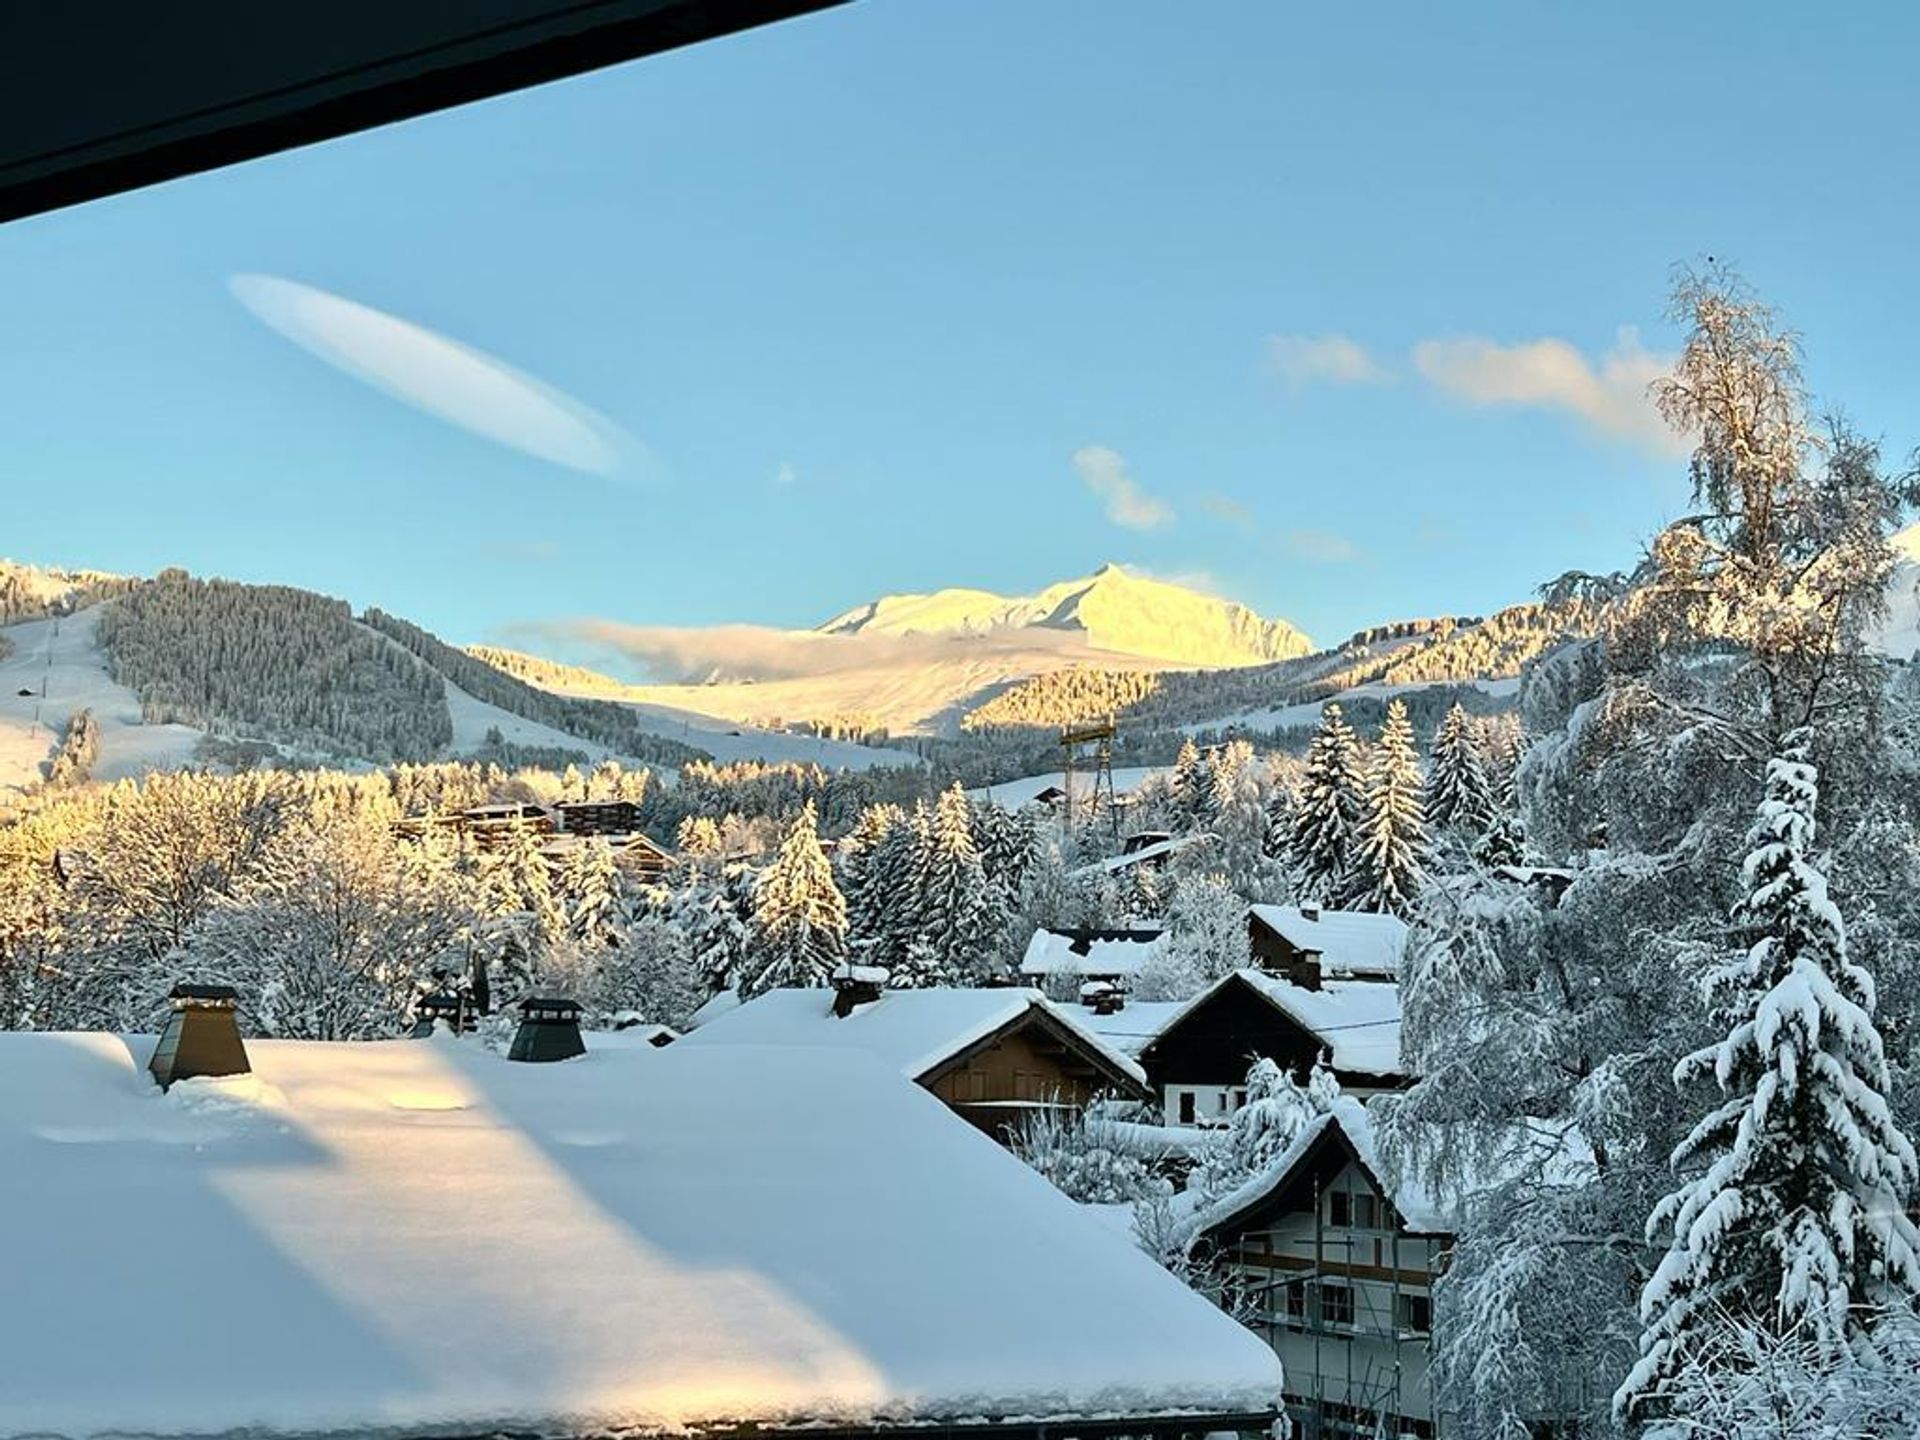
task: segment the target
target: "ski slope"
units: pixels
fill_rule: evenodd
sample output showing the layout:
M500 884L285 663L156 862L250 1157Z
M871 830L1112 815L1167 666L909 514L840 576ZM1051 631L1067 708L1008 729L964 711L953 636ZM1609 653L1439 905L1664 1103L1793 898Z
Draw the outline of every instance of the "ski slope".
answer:
M45 765L57 749L69 719L77 710L90 709L99 725L100 749L92 774L98 780L115 780L189 764L204 731L181 724L143 725L139 700L131 690L111 680L95 635L102 608L96 606L65 617L24 622L0 629L15 648L0 664L0 792L21 790L43 779Z

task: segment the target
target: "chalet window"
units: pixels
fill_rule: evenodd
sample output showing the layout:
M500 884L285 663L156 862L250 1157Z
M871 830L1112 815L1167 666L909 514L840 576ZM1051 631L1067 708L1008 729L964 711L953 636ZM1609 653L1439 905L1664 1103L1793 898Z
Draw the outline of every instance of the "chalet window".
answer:
M1328 1194L1328 1225L1335 1227L1350 1227L1353 1223L1352 1197L1347 1191L1335 1190Z
M1305 1284L1301 1282L1284 1282L1281 1286L1281 1309L1287 1323L1296 1326L1302 1325L1306 1317L1306 1305Z
M1232 1090L1232 1107L1236 1110L1246 1104L1247 1098L1247 1091L1243 1088Z
M1379 1196L1371 1193L1365 1193L1354 1196L1354 1228L1370 1230L1378 1230L1386 1228L1383 1222L1382 1207Z
M1432 1305L1430 1296L1424 1294L1402 1293L1397 1296L1396 1329L1421 1335L1430 1333L1432 1321Z
M1196 1097L1193 1091L1187 1090L1179 1093L1178 1102L1179 1123L1189 1125L1196 1123Z
M1321 1282L1318 1288L1318 1301L1319 1319L1323 1325L1350 1327L1354 1324L1354 1295L1352 1289L1345 1285Z

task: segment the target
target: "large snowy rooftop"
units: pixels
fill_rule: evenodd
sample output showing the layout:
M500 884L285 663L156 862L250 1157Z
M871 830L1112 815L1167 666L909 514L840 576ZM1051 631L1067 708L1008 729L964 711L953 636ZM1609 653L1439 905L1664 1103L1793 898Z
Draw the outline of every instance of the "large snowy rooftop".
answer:
M1300 950L1319 953L1325 974L1398 975L1409 929L1405 922L1393 915L1320 909L1308 910L1293 906L1257 904L1250 907L1251 915Z
M0 1436L463 1433L579 1434L806 1422L840 1424L1264 1410L1281 1390L1274 1354L925 1093L858 1053L623 1047L552 1065L520 1065L453 1038L356 1044L251 1041L254 1076L154 1089L142 1069L150 1043L99 1035L0 1034L0 1227L8 1237L0 1347Z
M1016 987L892 989L843 1017L833 1014L834 992L822 988L772 990L738 1006L710 1014L673 1048L733 1047L738 1045L851 1049L868 1053L913 1080L1036 1009L1044 1011L1120 1071L1145 1085L1145 1072L1125 1053L1101 1039L1073 1008L1052 1004L1037 990Z

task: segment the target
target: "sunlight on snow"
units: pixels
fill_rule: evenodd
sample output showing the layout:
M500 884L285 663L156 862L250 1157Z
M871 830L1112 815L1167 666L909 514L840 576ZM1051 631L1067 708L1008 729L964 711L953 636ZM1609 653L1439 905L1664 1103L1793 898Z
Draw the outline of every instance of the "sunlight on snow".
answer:
M880 1402L886 1387L866 1357L764 1277L741 1269L709 1269L663 1253L599 1206L456 1066L429 1044L395 1044L341 1085L323 1048L256 1044L325 1155L314 1162L220 1167L213 1183L240 1214L339 1304L374 1328L418 1381L385 1402L395 1424L441 1415L450 1393L475 1417L517 1413L532 1395L545 1394L553 1412L655 1417L663 1423L718 1413L770 1414L832 1394L839 1402ZM475 1232L522 1236L518 1253L475 1255ZM513 1347L501 1347L502 1316L512 1316ZM421 1275L444 1276L444 1283L423 1288ZM416 1416L409 1388L427 1401ZM396 1126L396 1109L414 1117Z

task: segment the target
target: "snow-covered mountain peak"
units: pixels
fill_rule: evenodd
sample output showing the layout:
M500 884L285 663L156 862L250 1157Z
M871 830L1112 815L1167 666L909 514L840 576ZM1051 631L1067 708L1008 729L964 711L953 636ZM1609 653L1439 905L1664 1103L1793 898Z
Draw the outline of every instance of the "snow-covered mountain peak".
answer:
M1313 643L1288 621L1264 619L1251 608L1109 562L1088 575L1054 584L1028 596L1004 596L972 588L950 588L929 593L885 596L838 615L817 628L827 634L975 636L1031 629L1078 631L1098 650L1201 667L1255 665L1311 653Z

